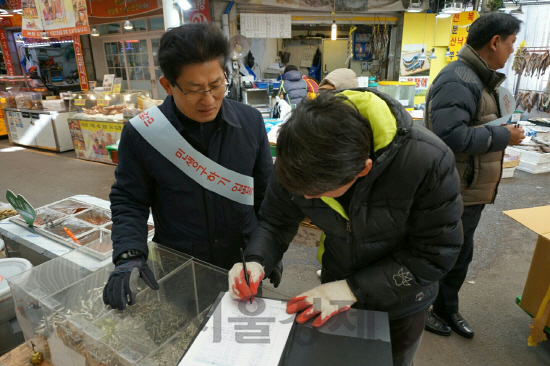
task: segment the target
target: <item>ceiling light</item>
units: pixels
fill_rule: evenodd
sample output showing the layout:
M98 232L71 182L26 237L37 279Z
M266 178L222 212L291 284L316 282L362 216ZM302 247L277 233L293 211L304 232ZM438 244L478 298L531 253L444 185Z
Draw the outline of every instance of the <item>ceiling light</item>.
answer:
M430 61L431 60L437 59L437 57L435 53L435 48L432 48L432 52L430 56L429 57Z
M447 47L445 55L445 57L451 57L450 49L451 48Z
M12 13L18 13L18 14L22 13L22 9L17 9L12 11L14 12Z
M8 14L8 11L4 9L0 9L0 14Z
M44 39L48 39L50 38L45 30L44 30L41 35L41 38Z
M178 0L177 2L181 9L184 11L188 10L192 8L192 6L188 0Z
M444 6L442 12L446 13L455 14L464 11L464 6L462 2L457 0L453 0L451 1L447 1Z
M406 12L416 13L421 12L422 12L422 7L421 0L415 1L416 0L411 0L411 1L408 8L407 7Z
M131 22L127 19L124 24L124 29L128 30L132 30L133 28L133 26Z
M18 43L24 43L24 40L21 34L19 33L16 38L15 42Z
M451 16L451 14L449 13L439 12L436 16L436 18L447 18Z
M94 25L91 31L91 36L98 37L96 36L100 36L100 34L96 27L94 26L96 25Z
M337 38L337 29L336 20L334 20L332 25L331 28L331 40L336 40Z
M418 60L426 60L427 58L426 54L424 52L424 48L423 48L421 53L418 56Z

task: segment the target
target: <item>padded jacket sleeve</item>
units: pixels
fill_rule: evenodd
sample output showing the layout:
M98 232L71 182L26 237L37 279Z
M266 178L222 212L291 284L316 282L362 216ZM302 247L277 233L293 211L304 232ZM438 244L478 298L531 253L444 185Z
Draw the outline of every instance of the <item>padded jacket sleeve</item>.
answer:
M265 267L265 273L271 273L273 269L282 258L292 240L297 233L300 223L303 219L304 215L298 206L292 202L292 195L287 191L281 187L277 179L276 174L272 174L266 194L259 213L259 224L253 233L245 251L246 258L253 257Z
M421 287L429 285L441 279L454 265L458 257L463 241L461 220L462 210L458 173L455 168L454 157L449 149L439 161L434 161L434 165L428 172L415 196L408 222L408 233L401 248L386 258L355 273L346 279L351 289L359 301L366 304L375 304L377 308L388 306L405 297L419 292Z
M118 165L115 171L116 182L112 186L110 196L113 225L112 229L113 251L113 260L126 251L132 249L139 250L148 256L147 239L147 222L149 215L149 210L152 204L152 179L145 169L137 139L141 137L131 124L127 122L122 133L118 153Z
M434 133L442 139L452 150L455 154L480 155L495 151L503 151L509 143L510 133L506 128L499 126L483 126L475 128L469 126L471 120L476 117L478 101L481 97L481 93L477 96L463 84L457 81L449 81L433 87L431 93L431 120Z

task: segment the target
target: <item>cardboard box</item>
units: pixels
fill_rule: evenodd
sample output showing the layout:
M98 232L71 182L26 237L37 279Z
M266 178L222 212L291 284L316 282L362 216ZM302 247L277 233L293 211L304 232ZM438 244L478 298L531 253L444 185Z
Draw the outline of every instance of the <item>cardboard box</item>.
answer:
M539 234L520 304L523 309L536 316L542 304L544 298L550 287L550 255L550 206L541 206L532 208L504 211L504 213L525 226ZM550 327L550 319L548 319L545 325Z

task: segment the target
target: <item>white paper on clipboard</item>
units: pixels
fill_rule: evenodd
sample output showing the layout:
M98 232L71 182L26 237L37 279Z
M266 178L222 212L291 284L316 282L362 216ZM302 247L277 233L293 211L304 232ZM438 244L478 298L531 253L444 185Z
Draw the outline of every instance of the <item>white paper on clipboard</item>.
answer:
M264 299L257 298L252 305L237 301L230 298L229 293L225 293L202 331L198 335L178 366L202 366L206 365L223 366L245 366L253 364L271 366L277 366L279 362L295 318L295 314L291 315L286 313L286 302L278 300ZM249 310L248 305L257 307ZM246 306L248 310L243 310L242 306Z

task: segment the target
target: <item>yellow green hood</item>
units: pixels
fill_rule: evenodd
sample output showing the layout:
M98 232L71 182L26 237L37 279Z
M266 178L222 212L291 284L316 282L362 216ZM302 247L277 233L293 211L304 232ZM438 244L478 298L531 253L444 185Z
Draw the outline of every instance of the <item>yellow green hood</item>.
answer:
M348 103L351 103L357 107L359 111L370 123L373 135L374 151L379 150L389 145L393 140L397 131L397 122L389 107L386 102L372 92L362 91L347 90L340 93L348 98ZM327 197L320 197L323 201L348 221L350 220L345 210L336 199ZM326 236L323 231L321 238L317 255L318 262L322 263L322 256L324 252L324 243Z

